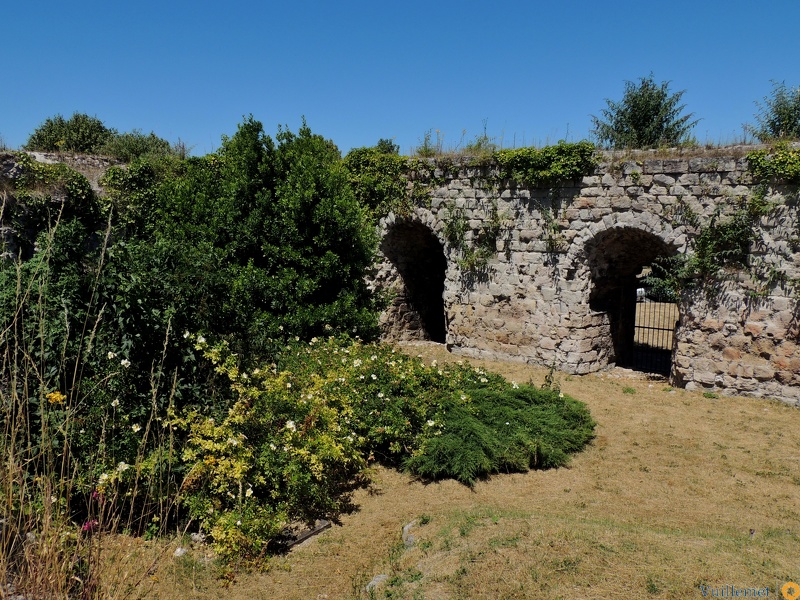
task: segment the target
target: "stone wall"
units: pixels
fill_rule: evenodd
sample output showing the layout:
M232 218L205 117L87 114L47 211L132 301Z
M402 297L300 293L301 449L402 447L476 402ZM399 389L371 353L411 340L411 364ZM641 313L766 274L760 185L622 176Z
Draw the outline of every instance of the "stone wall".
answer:
M388 339L435 339L442 334L430 325L438 309L445 324L444 339L453 352L472 357L509 359L556 367L569 373L582 374L602 370L622 361L630 350L632 326L631 317L641 270L658 257L686 252L697 232L680 217L690 209L703 223L729 215L754 189L744 157L749 148L731 148L659 159L655 153L603 154L594 174L554 189L526 189L506 180L498 183L490 167L472 167L466 162L445 165L411 176L409 186L426 186L430 193L408 216L390 215L382 221L382 256L373 278L375 285L391 292L393 301L381 319ZM680 320L676 329L670 380L683 387L778 398L791 403L800 402L800 351L798 347L798 303L788 291L776 286L756 300L753 293L759 283L733 271L711 301L703 290L688 292L680 303ZM770 189L769 196L779 206L761 224L750 258L764 269L771 266L791 277L800 277L800 256L792 244L797 232L796 189ZM501 220L501 230L485 268L466 268L465 252L494 217ZM462 217L469 226L465 241L458 247L446 233L446 222ZM443 281L442 304L437 306L435 296L419 292L438 278ZM415 274L414 265L421 265L422 279Z

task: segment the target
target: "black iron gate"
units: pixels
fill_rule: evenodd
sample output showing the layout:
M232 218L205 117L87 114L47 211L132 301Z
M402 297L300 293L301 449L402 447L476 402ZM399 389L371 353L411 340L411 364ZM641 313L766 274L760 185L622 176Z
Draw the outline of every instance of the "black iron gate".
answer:
M669 302L657 302L640 296L636 304L634 335L633 345L628 367L638 371L661 374L667 376L670 371L674 335L679 315L677 304Z

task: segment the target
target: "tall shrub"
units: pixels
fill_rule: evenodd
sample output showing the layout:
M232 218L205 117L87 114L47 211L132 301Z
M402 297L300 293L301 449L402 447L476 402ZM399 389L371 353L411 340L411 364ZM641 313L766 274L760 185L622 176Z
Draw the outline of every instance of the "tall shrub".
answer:
M601 145L613 149L636 148L652 148L661 146L678 145L690 141L690 133L699 120L692 120L693 113L683 114L685 106L680 103L685 90L670 93L669 82L656 83L652 74L640 79L638 84L630 81L625 82L625 88L622 100L618 101L606 99L607 108L601 111L601 117L592 116L593 132Z
M759 110L755 117L756 125L745 125L745 131L750 132L762 142L784 139L800 139L800 87L788 88L784 82L773 82L773 88L770 95L765 97L763 103L756 102Z

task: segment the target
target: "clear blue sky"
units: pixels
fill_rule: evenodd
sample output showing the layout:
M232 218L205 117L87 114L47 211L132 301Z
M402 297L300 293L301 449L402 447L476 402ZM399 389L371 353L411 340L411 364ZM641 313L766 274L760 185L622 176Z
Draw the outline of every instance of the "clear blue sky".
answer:
M419 144L426 130L440 131L446 147L457 144L466 128L468 141L484 129L506 147L580 140L590 135L592 114L600 115L605 98L621 99L624 83L653 73L657 81L670 80L672 91L687 90L682 100L700 121L694 132L700 142L729 143L742 139L742 123L754 121L755 102L771 92L770 79L800 86L800 0L673 0L669 2L574 0L512 0L340 1L290 0L273 1L139 0L133 2L43 0L6 2L2 8L3 82L0 97L0 136L9 147L18 148L46 117L84 112L121 131L151 131L173 142L180 138L199 155L218 149L222 134L231 135L245 115L253 114L271 135L283 124L296 131L304 115L311 130L333 140L345 154L350 148L375 144L379 138L393 138L405 154Z

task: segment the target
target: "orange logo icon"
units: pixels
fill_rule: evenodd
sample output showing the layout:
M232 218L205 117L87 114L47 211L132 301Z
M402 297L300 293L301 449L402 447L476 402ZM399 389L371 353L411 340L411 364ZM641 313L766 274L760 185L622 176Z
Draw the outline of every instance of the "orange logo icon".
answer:
M783 596L786 600L798 600L800 597L800 586L796 583L790 581L783 585L781 592Z

